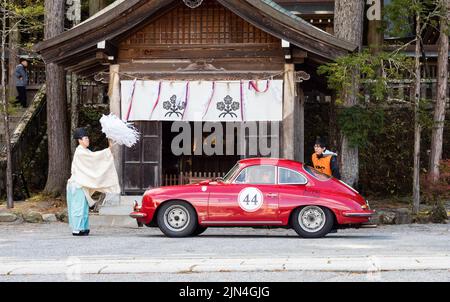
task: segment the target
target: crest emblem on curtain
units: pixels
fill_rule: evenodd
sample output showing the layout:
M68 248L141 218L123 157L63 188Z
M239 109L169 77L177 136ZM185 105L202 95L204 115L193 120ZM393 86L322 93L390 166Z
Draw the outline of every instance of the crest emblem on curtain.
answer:
M225 100L222 101L217 103L217 110L218 110L223 112L219 114L219 118L225 117L229 114L231 118L232 117L238 118L237 114L233 112L239 110L240 106L239 102L233 102L233 98L228 95L223 99Z
M174 113L177 117L181 117L183 114L182 112L185 108L185 102L177 102L177 96L175 95L173 95L170 99L169 101L165 101L163 104L163 108L168 111L165 115L165 117L171 117Z

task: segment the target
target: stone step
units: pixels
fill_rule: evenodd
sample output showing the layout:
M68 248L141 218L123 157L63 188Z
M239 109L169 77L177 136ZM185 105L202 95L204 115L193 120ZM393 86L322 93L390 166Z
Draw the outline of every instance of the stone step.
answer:
M136 220L128 216L122 215L90 215L89 220L89 224L92 226L104 226L125 227L133 227L133 228L137 227L137 223Z
M99 215L102 216L118 216L123 215L121 216L126 216L133 211L132 205L121 205L119 206L104 206L99 209Z

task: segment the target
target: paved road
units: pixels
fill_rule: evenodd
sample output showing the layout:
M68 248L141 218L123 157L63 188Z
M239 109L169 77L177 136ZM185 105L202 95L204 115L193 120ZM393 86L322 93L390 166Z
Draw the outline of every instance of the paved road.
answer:
M91 237L73 237L65 223L46 224L0 225L0 281L198 281L417 281L450 281L450 225L417 225L383 226L376 229L344 230L321 239L299 239L293 231L280 229L269 230L245 228L210 228L200 237L177 239L167 238L156 228L127 228L93 227Z

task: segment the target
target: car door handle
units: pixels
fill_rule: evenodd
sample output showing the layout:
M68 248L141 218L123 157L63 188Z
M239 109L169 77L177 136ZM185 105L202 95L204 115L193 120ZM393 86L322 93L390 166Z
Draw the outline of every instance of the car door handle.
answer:
M268 197L276 197L279 195L276 193L269 193L265 195Z

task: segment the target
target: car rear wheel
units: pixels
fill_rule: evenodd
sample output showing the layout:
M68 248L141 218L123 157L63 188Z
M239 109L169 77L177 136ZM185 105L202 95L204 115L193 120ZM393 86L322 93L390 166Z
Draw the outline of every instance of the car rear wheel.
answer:
M334 217L332 213L329 209L323 207L317 206L306 206L301 208L296 209L293 214L291 224L292 226L299 236L306 238L318 238L323 237L329 233L332 229L334 224Z
M157 219L158 225L160 229L166 236L171 237L185 237L193 235L198 226L196 213L192 206L185 202L181 201L171 201L163 204L159 210L157 215Z

